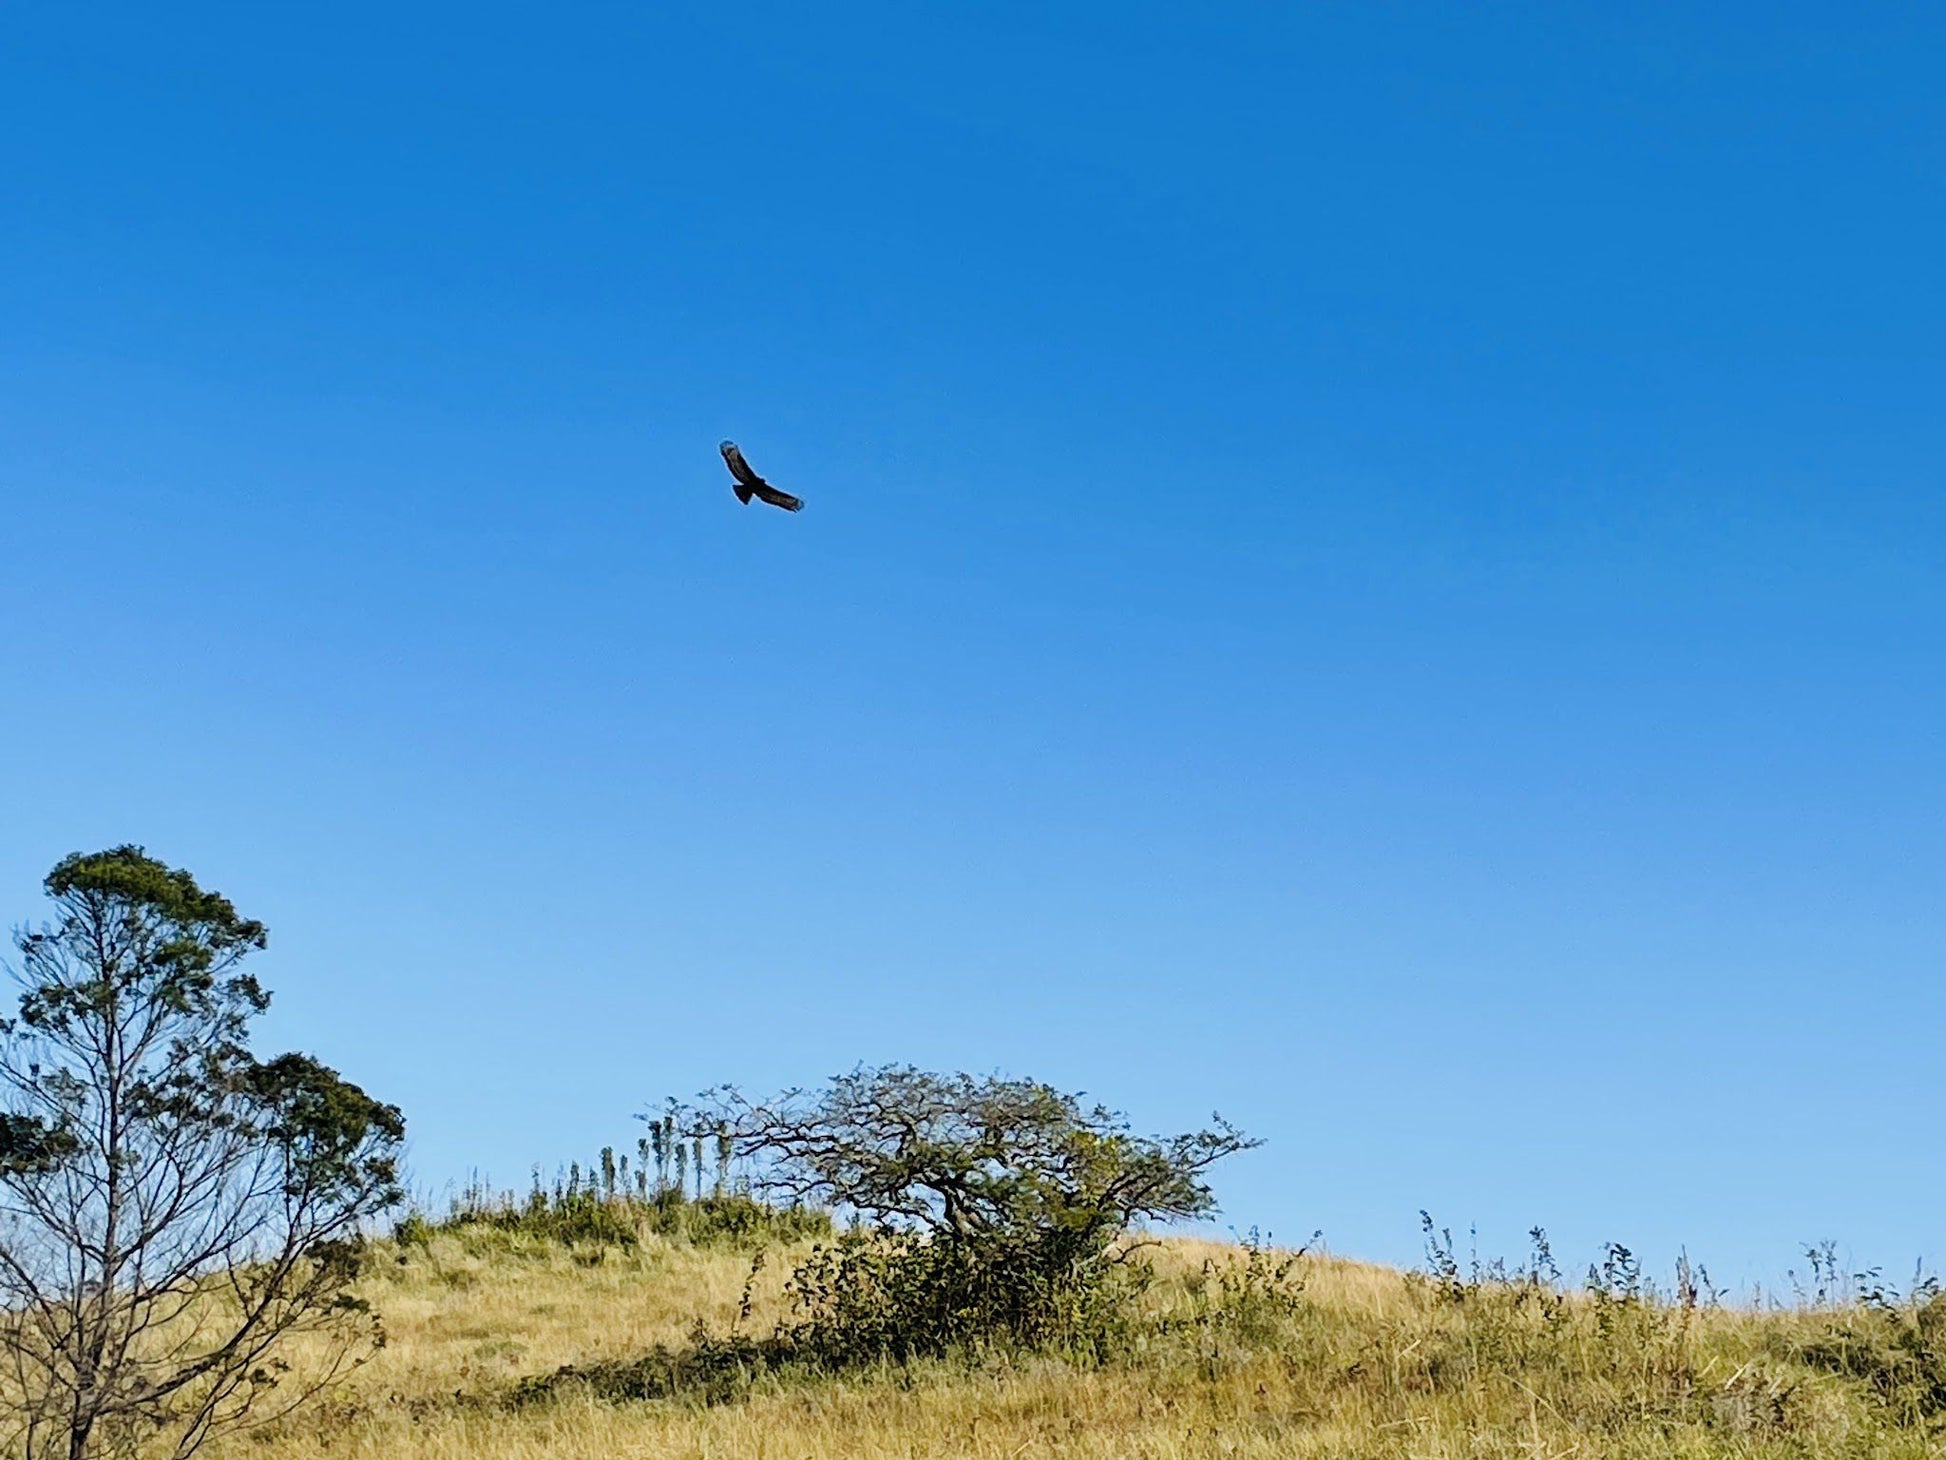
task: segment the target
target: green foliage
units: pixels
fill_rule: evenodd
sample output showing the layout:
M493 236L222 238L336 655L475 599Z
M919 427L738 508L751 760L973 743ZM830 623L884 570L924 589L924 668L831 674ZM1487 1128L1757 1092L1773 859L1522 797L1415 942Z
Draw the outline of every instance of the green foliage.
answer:
M398 1149L404 1138L404 1121L397 1107L379 1102L323 1064L307 1055L288 1053L261 1063L250 1064L239 1081L260 1116L259 1139L276 1150L283 1166L310 1187L343 1200L366 1200L375 1187L387 1193L398 1193Z
M798 1316L789 1333L799 1352L813 1354L822 1365L845 1368L992 1349L1055 1351L1099 1361L1121 1350L1132 1322L1130 1304L1148 1283L1146 1265L1102 1259L1077 1267L1065 1235L1016 1230L954 1240L909 1231L857 1232L816 1248L792 1275L788 1289Z
M1241 1255L1224 1262L1206 1259L1199 1274L1188 1284L1191 1306L1186 1322L1178 1320L1177 1326L1195 1329L1200 1339L1207 1368L1218 1368L1226 1353L1248 1352L1277 1343L1301 1313L1305 1302L1303 1279L1297 1270L1308 1249L1281 1252L1268 1246L1254 1229L1243 1240Z
M881 1225L921 1227L954 1241L979 1232L1067 1232L1081 1246L1106 1244L1137 1221L1200 1218L1216 1208L1205 1174L1216 1162L1256 1144L1217 1117L1209 1129L1164 1138L1135 1136L1123 1116L1037 1081L924 1072L908 1066L884 1066L836 1076L816 1091L792 1090L770 1101L753 1102L731 1086L713 1093L699 1112L682 1112L691 1132L713 1135L755 1170L758 1190L854 1210Z
M806 1362L787 1339L758 1340L735 1337L717 1339L700 1330L690 1344L679 1349L660 1344L639 1359L564 1366L553 1373L524 1379L511 1390L509 1402L519 1408L581 1392L606 1403L677 1399L703 1405L727 1403L744 1397L759 1378L784 1379L796 1374L807 1378L824 1371Z
M439 1230L419 1212L414 1211L406 1214L394 1227L393 1241L402 1250L416 1248L425 1249Z
M1862 1280L1859 1300L1828 1325L1826 1332L1801 1346L1796 1355L1806 1364L1864 1381L1877 1402L1902 1423L1927 1429L1946 1428L1946 1293L1930 1280L1920 1282L1909 1298L1889 1291L1869 1273Z
M186 871L166 867L136 846L124 845L101 853L68 855L51 870L43 886L63 912L55 927L22 933L20 943L30 974L21 1002L20 1024L33 1033L59 1039L79 1033L132 1002L146 1003L204 1026L209 1034L231 1040L240 1036L246 1019L267 1009L269 998L253 976L236 970L242 955L267 945L263 924L241 918L226 898L200 888ZM35 977L58 967L58 977Z
M79 1140L72 1130L39 1117L11 1112L0 1112L0 1177L17 1179L50 1175L78 1151Z
M537 1180L524 1199L476 1185L461 1194L445 1217L434 1220L416 1212L407 1216L393 1232L399 1246L423 1245L436 1235L490 1232L564 1246L634 1248L649 1236L704 1246L755 1247L770 1243L788 1243L831 1234L830 1214L814 1208L773 1208L746 1195L732 1194L691 1198L672 1186L651 1197L621 1190L618 1166L611 1195L606 1171L593 1185L582 1179L577 1165L574 1179L559 1181L551 1191Z

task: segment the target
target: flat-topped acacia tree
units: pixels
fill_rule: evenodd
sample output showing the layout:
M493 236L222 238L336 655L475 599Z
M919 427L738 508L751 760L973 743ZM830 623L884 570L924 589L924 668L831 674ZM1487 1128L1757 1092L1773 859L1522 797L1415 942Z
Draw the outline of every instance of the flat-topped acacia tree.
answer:
M268 1007L268 994L239 964L266 943L264 926L134 846L63 859L46 878L54 920L17 934L19 1014L0 1023L0 1409L12 1426L6 1452L34 1460L85 1460L156 1452L187 1457L212 1434L290 1407L377 1341L376 1320L352 1294L361 1224L398 1202L402 1116L302 1053L261 1060L248 1049L248 1024ZM301 1367L286 1362L291 1339L312 1334Z
M732 1086L709 1093L701 1110L687 1113L693 1130L721 1138L726 1149L754 1165L756 1188L773 1199L817 1202L852 1209L883 1225L921 1228L944 1240L965 1240L1012 1229L1070 1233L1089 1246L1112 1240L1143 1221L1193 1219L1215 1210L1206 1172L1220 1160L1258 1144L1218 1117L1206 1129L1169 1137L1137 1136L1120 1114L1038 1081L963 1074L944 1075L892 1064L839 1075L813 1091L791 1090L771 1100L753 1101Z

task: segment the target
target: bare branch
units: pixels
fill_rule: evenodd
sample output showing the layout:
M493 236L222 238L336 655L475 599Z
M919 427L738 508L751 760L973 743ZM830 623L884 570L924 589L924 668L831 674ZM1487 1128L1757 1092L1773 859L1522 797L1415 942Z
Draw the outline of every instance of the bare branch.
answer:
M306 1055L257 1060L244 1036L268 997L237 965L263 942L263 930L187 877L128 847L62 862L47 881L59 915L53 925L19 935L20 1016L0 1023L0 1337L10 1360L0 1407L12 1449L29 1460L127 1455L159 1438L185 1457L212 1435L249 1424L274 1387L284 1409L359 1360L376 1340L375 1320L348 1299L361 1224L397 1202L401 1117ZM281 1354L301 1332L333 1338L306 1373L289 1371Z

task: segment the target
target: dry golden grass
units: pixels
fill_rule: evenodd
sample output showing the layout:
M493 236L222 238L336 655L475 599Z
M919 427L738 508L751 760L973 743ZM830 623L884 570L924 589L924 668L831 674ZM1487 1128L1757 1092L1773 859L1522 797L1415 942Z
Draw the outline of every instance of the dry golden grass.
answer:
M749 1254L648 1239L639 1250L572 1251L496 1233L441 1236L397 1262L389 1250L367 1289L391 1336L387 1347L331 1397L257 1435L234 1437L209 1452L223 1460L587 1460L591 1457L882 1460L961 1456L973 1460L1187 1460L1191 1457L1526 1457L1913 1457L1946 1453L1915 1426L1890 1419L1858 1381L1793 1362L1793 1349L1833 1316L1699 1310L1686 1326L1660 1308L1627 1329L1601 1329L1582 1303L1556 1346L1522 1363L1504 1361L1505 1344L1531 1339L1520 1312L1440 1302L1396 1271L1326 1258L1304 1259L1302 1309L1248 1334L1189 1322L1120 1363L1089 1368L1050 1358L880 1371L841 1380L758 1381L746 1398L712 1407L674 1401L606 1405L583 1394L518 1408L505 1401L513 1380L589 1359L636 1357L655 1343L681 1344L700 1318L720 1334L733 1322L749 1268ZM1235 1249L1175 1241L1160 1249L1153 1304L1184 1317L1208 1309L1196 1288L1205 1263L1235 1262ZM1697 1390L1675 1409L1649 1404L1676 1341ZM791 1252L771 1251L757 1288L756 1330L778 1311Z

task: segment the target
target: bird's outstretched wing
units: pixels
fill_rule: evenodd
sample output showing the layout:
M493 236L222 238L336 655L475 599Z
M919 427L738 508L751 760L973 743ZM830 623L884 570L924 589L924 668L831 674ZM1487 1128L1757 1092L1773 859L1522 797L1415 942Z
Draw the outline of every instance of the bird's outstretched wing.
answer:
M755 495L768 504L794 513L803 509L804 502L799 498L766 483L754 489Z
M741 485L753 491L766 484L750 466L738 447L733 441L725 440L720 443L719 449L733 477Z
M754 496L771 505L793 512L801 510L804 504L801 499L773 487L753 470L733 441L725 440L720 443L719 449L734 479L733 490L739 501L747 505Z

